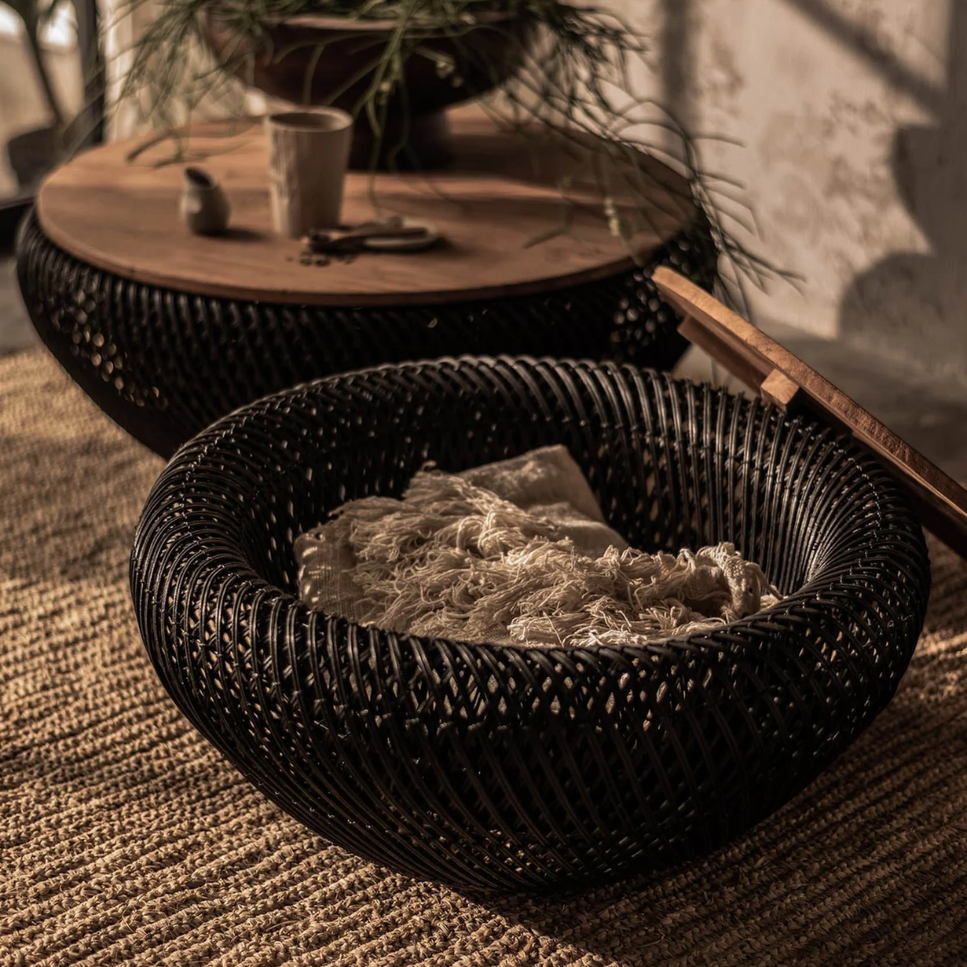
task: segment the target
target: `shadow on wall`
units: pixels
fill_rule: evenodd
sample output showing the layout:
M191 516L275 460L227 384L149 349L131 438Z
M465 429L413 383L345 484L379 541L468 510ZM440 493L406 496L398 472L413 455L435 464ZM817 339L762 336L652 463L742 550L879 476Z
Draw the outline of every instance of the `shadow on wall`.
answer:
M962 381L967 367L967 0L947 0L946 86L939 88L910 69L866 28L852 20L834 0L781 0L869 66L887 84L936 116L936 124L901 127L893 134L892 171L900 199L929 244L929 254L910 252L889 255L855 278L841 298L838 331L844 341L877 351L931 375L956 376ZM664 101L687 125L693 116L694 92L689 86L696 61L694 46L695 14L701 0L661 0L663 24L661 40Z
M954 0L950 4L947 57L947 87L937 107L938 119L936 125L900 127L893 138L892 168L901 199L930 245L930 254L900 253L887 257L856 278L843 297L840 309L840 330L844 339L876 346L888 355L901 356L939 375L962 373L967 362L967 121L967 4Z

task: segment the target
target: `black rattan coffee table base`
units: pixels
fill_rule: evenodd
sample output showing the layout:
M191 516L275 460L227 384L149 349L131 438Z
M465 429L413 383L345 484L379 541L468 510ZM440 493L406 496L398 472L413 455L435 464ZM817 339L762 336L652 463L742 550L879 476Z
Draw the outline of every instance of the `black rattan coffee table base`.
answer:
M86 264L63 251L45 236L34 212L25 220L18 243L18 273L22 294L33 324L51 352L92 399L127 432L158 453L169 457L179 445L224 414L263 396L320 377L382 363L461 354L526 354L614 360L662 369L672 368L687 344L676 332L677 315L658 296L646 273L657 264L672 266L706 289L713 285L718 253L705 220L661 247L652 263L638 271L537 296L396 308L341 308L245 302L190 294L134 282Z

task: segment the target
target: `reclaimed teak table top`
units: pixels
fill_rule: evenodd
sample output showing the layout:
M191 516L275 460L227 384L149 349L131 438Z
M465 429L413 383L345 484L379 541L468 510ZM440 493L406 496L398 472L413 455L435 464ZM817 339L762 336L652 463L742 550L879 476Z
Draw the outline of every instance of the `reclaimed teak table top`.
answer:
M348 174L342 219L350 225L393 213L430 221L446 241L426 253L367 254L348 264L305 265L300 262L302 243L275 235L271 229L266 142L259 119L190 129L182 161L172 164L173 142L118 142L87 151L50 176L38 195L40 226L55 244L87 263L129 279L203 295L284 303L353 306L431 303L531 294L604 278L628 270L694 219L695 211L685 180L651 157L644 164L649 229L627 240L610 232L601 191L587 161L570 157L540 137L527 138L501 130L476 106L451 113L453 161L446 169L429 173ZM223 183L233 211L228 235L214 238L193 236L181 221L178 206L186 164L201 165ZM619 214L630 202L627 192L613 191ZM609 183L621 185L621 172L615 167Z

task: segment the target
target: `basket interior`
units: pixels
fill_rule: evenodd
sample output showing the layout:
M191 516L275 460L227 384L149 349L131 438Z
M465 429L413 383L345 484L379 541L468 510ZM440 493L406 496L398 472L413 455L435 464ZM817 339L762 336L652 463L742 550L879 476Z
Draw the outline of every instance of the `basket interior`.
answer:
M238 442L251 458L261 449L255 483L236 508L238 533L249 566L267 582L293 594L298 593L293 547L297 535L329 519L330 513L346 501L372 495L401 496L413 475L430 460L443 470L455 472L552 444L564 444L587 475L609 524L639 549L675 551L728 541L761 567L784 595L798 590L821 570L840 524L837 507L848 508L849 514L878 513L872 490L863 502L864 472L851 479L844 470L844 455L828 431L809 423L786 424L775 410L751 401L655 375L642 377L640 400L600 399L601 387L578 382L565 394L551 382L513 387L486 385L474 394L465 384L434 383L427 392L334 392L321 385L309 396L286 399L279 433Z

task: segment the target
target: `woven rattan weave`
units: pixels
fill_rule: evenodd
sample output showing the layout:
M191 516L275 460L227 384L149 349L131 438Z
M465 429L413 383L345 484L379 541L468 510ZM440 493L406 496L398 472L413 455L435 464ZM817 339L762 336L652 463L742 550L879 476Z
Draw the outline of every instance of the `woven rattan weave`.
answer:
M657 295L646 273L657 264L671 265L707 289L714 284L717 251L704 218L660 248L649 266L636 271L539 295L437 305L410 305L397 308L277 305L200 296L131 281L81 262L49 241L33 213L25 220L18 241L18 272L21 291L34 326L50 350L86 393L113 419L136 438L164 456L219 417L260 397L319 377L381 363L468 353L546 354L625 361L661 369L673 367L687 344L675 331L677 316Z
M927 600L930 572L922 532L890 478L868 457L824 428L751 401L630 367L604 364L480 358L389 366L323 380L262 400L222 420L184 447L153 487L132 552L132 592L145 644L162 680L184 714L265 794L332 841L388 867L471 891L568 890L704 855L776 809L825 769L889 702L915 648ZM786 596L778 606L718 630L636 648L544 651L405 638L308 611L294 596L292 539L346 500L375 493L398 495L427 458L455 471L552 443L565 443L588 476L610 523L638 547L675 549L728 539L765 569Z

